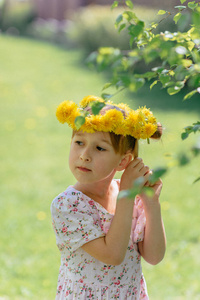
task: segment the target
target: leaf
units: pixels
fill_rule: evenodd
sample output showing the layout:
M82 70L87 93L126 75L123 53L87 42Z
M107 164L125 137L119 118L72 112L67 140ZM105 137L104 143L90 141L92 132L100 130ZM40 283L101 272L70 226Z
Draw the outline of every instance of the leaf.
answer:
M114 95L110 94L104 93L100 95L102 96L101 97L105 100L109 99Z
M116 19L115 23L115 27L119 27L117 26L121 23L119 22L122 22L123 18L123 15L122 14L118 15L118 17Z
M198 144L194 146L193 146L191 150L192 150L193 155L196 156L200 154L200 145Z
M140 34L141 33L143 32L144 24L144 22L140 21L135 25L131 24L128 28L129 32L129 34L133 36L134 37L138 37Z
M185 0L180 0L181 4L185 3L187 1Z
M177 46L175 49L176 53L180 54L181 55L185 55L187 53L187 49L185 47L181 46Z
M118 1L114 1L111 7L111 9L115 9L114 8L118 7L119 3Z
M179 8L177 9L182 10L186 8L186 6L175 6L175 8Z
M195 1L191 1L193 2L188 2L188 7L193 10L198 6L198 3L195 3Z
M126 2L125 0L126 5L131 9L133 9L133 4L131 0L127 0Z
M150 91L153 87L153 86L157 84L158 82L158 80L155 80L150 86Z
M197 89L194 90L190 92L185 95L183 100L185 100L190 99L193 95L197 93Z
M131 81L131 82L128 87L130 91L135 92L143 86L145 82L144 78L138 78L134 77Z
M198 177L193 183L193 184L199 181L200 181L200 177Z
M184 166L189 163L190 159L188 157L185 153L181 153L183 154L179 154L178 159L179 166Z
M167 89L167 91L169 95L173 95L177 93L182 89L176 86L173 87L171 87Z
M112 83L107 83L103 86L102 91L110 87L111 85L112 87Z
M153 189L149 187L143 187L142 192L144 193L149 197L153 197L154 193Z
M158 75L154 72L150 71L147 72L142 74L135 74L135 77L140 78L147 78L149 80L157 76Z
M183 132L181 135L181 139L184 140L189 136L189 133L187 132Z
M152 184L153 184L162 176L166 173L168 169L165 167L162 167L155 169L150 176L148 181Z
M176 24L177 24L178 20L181 18L182 14L180 12L176 14L173 19Z
M121 24L118 30L118 32L121 32L126 26L126 24L124 23L122 24Z
M131 11L124 11L122 15L125 19L129 22L133 20L135 22L139 21L138 20L137 16L136 15L136 14Z
M76 117L74 122L77 130L79 130L81 126L85 123L85 117L83 116L79 116L77 117Z
M163 10L159 10L157 14L158 15L163 15L167 13L167 11Z
M171 76L170 76L166 74L162 74L159 76L160 82L161 80L162 85L164 85L170 81L171 80Z
M93 102L91 106L92 112L95 116L96 115L99 114L100 110L105 106L105 103L97 101L95 102Z

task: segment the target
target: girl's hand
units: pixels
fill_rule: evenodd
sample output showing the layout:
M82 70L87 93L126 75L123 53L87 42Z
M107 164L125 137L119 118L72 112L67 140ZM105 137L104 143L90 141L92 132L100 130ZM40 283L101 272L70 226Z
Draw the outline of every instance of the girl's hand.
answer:
M144 207L144 208L150 206L154 205L159 203L159 198L162 188L162 182L160 178L159 180L152 185L147 182L145 186L147 186L151 188L152 190L152 196L151 194L149 195L145 193L141 193L141 196L140 194Z
M136 158L130 162L126 168L121 178L120 186L120 190L125 190L133 188L135 180L141 177L144 179L142 186L144 186L148 181L149 175L149 167L144 165L143 160L140 158Z

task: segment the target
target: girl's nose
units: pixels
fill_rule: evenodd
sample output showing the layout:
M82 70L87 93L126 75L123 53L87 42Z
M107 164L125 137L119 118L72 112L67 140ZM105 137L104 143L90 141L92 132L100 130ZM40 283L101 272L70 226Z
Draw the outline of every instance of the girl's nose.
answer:
M87 161L87 162L91 161L91 158L88 152L86 151L82 152L80 155L80 159L83 161Z

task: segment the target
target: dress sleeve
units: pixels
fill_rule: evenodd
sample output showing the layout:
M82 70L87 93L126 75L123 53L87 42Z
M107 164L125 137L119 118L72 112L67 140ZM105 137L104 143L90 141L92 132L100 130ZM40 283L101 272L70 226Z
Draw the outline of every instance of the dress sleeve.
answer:
M143 206L142 201L138 195L135 200L135 202L133 214L132 233L132 239L134 243L136 243L143 240L144 239L144 235L146 223L146 219L144 210Z
M88 201L81 192L71 192L67 193L63 193L53 200L51 207L51 211L54 231L55 231L57 245L60 251L68 252L69 255L80 247L84 244L92 240L100 237L105 235L101 228L101 220L99 216L98 211L89 206L87 202Z

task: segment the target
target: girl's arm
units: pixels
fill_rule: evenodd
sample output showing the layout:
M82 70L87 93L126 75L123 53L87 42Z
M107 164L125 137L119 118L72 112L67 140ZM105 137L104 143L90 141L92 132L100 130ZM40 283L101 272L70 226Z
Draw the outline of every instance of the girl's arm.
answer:
M122 263L124 259L127 249L129 241L132 224L133 209L134 203L134 198L132 201L126 198L118 199L115 215L112 222L109 230L105 237L98 238L83 245L81 248L92 256L106 264L117 265ZM144 166L144 165L141 159L137 158L130 162L128 166L124 172L122 176L120 186L120 190L131 188L137 178L143 176L144 178L144 185L148 178L148 167Z
M142 200L145 212L146 220L146 225L145 229L144 240L138 243L140 253L145 260L149 263L154 265L160 262L163 258L165 253L166 245L166 240L164 227L161 215L161 210L160 206L159 197L162 187L162 181L158 180L152 187L154 193L152 197L148 197L148 196L144 194L140 195Z

